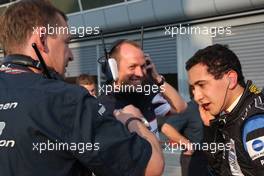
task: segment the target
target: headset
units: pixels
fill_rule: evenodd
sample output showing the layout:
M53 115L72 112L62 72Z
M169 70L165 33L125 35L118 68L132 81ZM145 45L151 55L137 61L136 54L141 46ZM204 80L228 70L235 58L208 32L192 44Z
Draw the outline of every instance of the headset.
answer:
M225 93L224 99L221 107L219 111L219 114L220 114L219 117L210 121L210 124L213 125L217 125L217 127L222 128L223 128L223 127L226 123L227 114L223 114L221 115L220 113L223 111L223 108L226 101L228 89L230 85L231 81L231 78L229 77L227 78L228 82Z
M13 55L9 55L4 58L3 63L4 64L13 64L20 65L28 67L32 67L36 69L41 70L42 68L41 63L39 61L35 60L34 61L31 57L23 55L17 54Z
M125 39L121 39L116 41L111 47L109 53L106 48L102 31L101 32L101 38L104 51L104 57L99 58L98 61L101 65L102 71L106 77L106 83L109 84L113 82L118 80L118 69L117 62L115 58L110 58L110 57L119 45L125 41L126 41Z
M47 67L44 60L39 51L36 45L36 43L33 43L32 46L35 52L38 57L39 61L35 60L28 56L16 54L17 55L10 55L4 58L2 65L3 64L14 64L23 66L28 67L32 67L39 70L43 70L43 73L50 79L55 78L51 76L50 72Z

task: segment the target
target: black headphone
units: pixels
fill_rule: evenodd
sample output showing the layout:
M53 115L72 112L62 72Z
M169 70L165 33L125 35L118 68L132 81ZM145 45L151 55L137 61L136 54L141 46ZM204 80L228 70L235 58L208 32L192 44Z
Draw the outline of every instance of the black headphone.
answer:
M106 77L106 83L109 84L118 79L118 70L116 58L111 57L116 50L118 46L119 46L126 41L128 40L126 39L120 39L114 42L112 46L110 48L109 53L107 50L105 46L103 38L102 37L102 41L104 49L105 56L100 58L99 59L98 61L101 65L102 71Z
M22 66L27 67L32 67L39 70L43 70L43 67L40 61L34 60L30 57L25 55L13 54L15 55L9 55L5 57L2 63L4 65L13 64ZM50 79L61 80L63 80L63 76L62 78L59 74L52 70L48 70L49 76L44 73L45 76Z
M40 61L35 60L34 61L31 57L23 55L16 54L14 55L9 55L6 57L4 59L2 64L6 64L5 65L9 64L22 65L20 66L30 67L37 68L35 69L41 70L42 68Z
M27 67L31 67L35 68L39 70L43 70L43 74L47 76L46 77L50 79L63 80L63 77L59 75L56 71L50 70L47 68L46 64L39 51L35 42L34 44L33 42L32 46L35 52L38 57L39 61L35 60L28 56L24 55L15 54L13 55L9 55L6 57L4 59L2 64L6 64L4 65L10 64L14 64L23 66Z

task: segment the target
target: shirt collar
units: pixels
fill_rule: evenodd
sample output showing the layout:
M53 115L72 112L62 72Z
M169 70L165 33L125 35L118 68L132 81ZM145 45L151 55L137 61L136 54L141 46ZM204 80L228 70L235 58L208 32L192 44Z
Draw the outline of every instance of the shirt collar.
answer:
M243 93L241 93L231 105L227 108L226 112L229 113L233 110L238 103Z

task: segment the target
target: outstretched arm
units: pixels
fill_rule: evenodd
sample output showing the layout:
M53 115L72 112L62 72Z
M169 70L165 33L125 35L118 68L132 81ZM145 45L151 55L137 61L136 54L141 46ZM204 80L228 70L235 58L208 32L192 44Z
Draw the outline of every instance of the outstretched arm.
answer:
M147 167L145 171L145 176L157 176L162 175L164 168L164 160L161 147L160 146L159 142L155 135L147 129L145 125L141 122L137 120L132 120L128 125L128 129L130 132L134 132L138 134L140 136L145 139L151 144L152 150L152 154L150 159L147 165ZM115 111L114 114L116 118L124 124L132 117L136 117L139 118L144 116L141 113L137 108L132 105L128 105L120 111Z

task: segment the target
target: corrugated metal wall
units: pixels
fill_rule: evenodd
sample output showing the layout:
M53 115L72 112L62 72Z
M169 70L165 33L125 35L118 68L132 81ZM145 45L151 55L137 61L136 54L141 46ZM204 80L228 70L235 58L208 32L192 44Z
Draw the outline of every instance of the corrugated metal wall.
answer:
M219 35L213 39L213 43L227 44L238 56L240 60L242 65L242 69L246 80L253 80L257 86L264 87L264 23L257 24L253 24L241 26L232 27L232 35L228 36L223 36Z
M148 39L144 41L144 50L145 52L150 54L152 59L156 66L160 74L168 73L177 73L177 53L176 40L175 38L165 37L155 37L157 38Z

